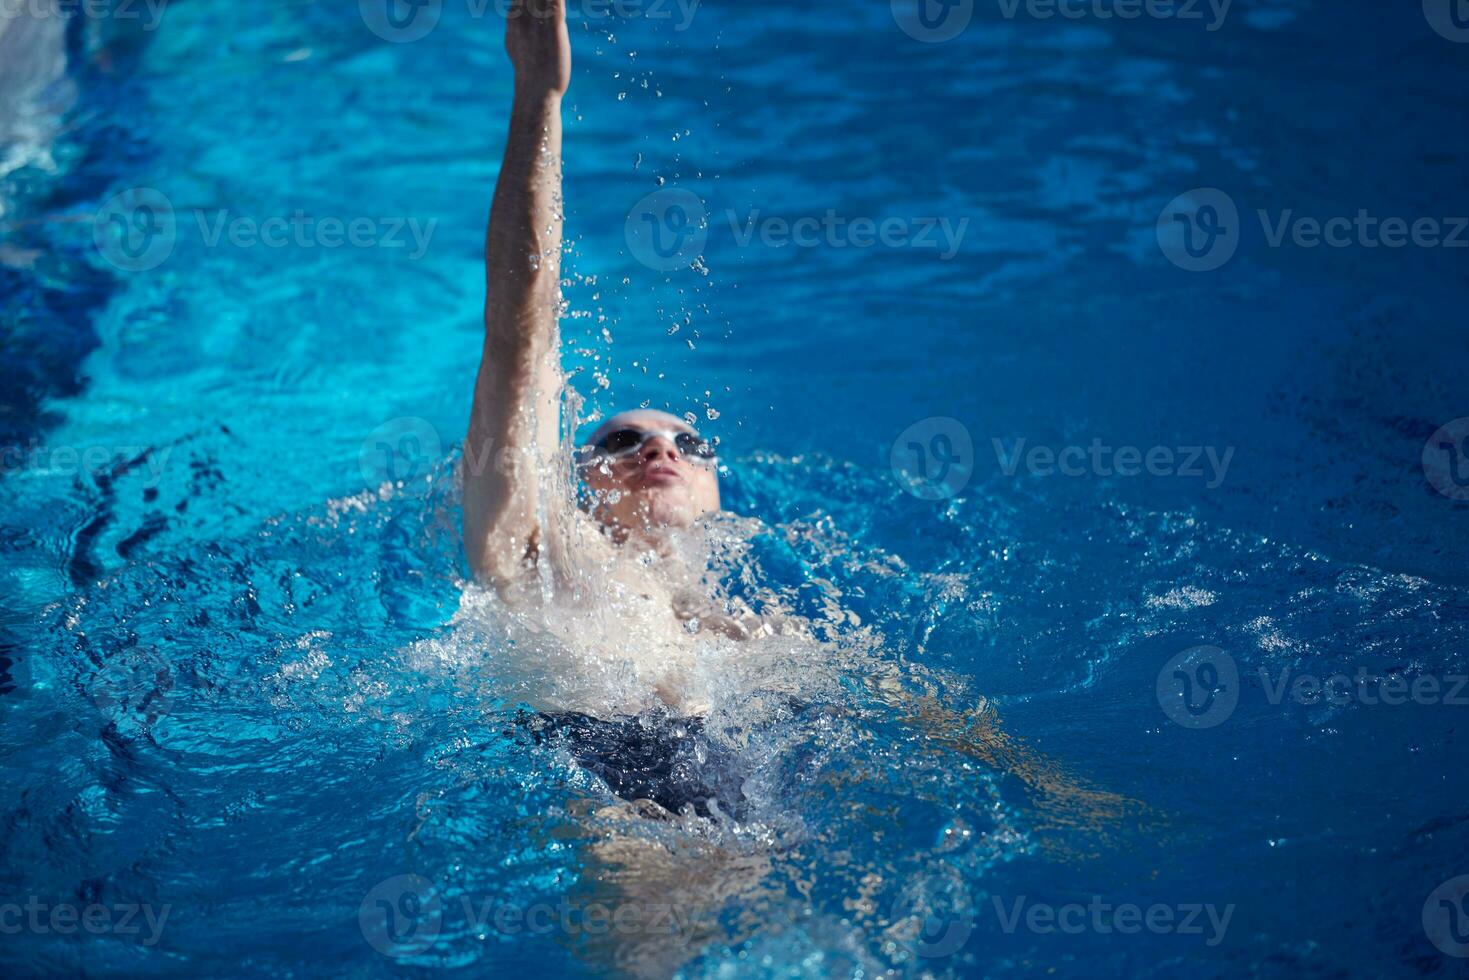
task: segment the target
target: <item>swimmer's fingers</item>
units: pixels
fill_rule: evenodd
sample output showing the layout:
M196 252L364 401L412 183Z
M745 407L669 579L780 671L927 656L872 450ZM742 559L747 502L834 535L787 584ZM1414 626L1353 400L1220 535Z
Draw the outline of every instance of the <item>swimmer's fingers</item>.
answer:
M517 87L548 91L558 94L565 92L570 80L570 47L566 24L564 0L516 0L507 12L506 48L516 71Z

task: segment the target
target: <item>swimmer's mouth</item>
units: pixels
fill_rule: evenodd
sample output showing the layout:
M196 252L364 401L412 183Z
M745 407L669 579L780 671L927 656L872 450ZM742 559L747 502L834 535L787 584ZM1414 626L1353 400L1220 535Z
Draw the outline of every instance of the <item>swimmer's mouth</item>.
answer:
M686 482L685 476L673 467L661 465L647 467L641 475L640 482L646 486L658 486L681 485Z

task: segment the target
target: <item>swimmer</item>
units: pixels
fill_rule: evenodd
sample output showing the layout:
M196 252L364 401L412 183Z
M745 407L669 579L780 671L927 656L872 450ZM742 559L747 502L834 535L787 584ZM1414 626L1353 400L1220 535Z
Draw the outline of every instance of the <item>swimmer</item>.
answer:
M599 577L623 584L622 592L646 628L637 635L666 633L686 649L688 634L703 631L737 639L774 630L745 609L714 602L698 588L697 575L670 569L670 533L721 510L715 449L689 423L669 413L644 409L617 413L600 425L576 458L592 502L586 510L576 507L561 440L563 376L559 361L558 323L563 223L561 103L570 81L571 56L563 0L515 4L507 20L506 47L515 72L508 140L493 199L486 245L485 335L464 456L463 528L466 557L476 577L513 603L575 594L588 603L585 569L596 566ZM642 655L653 687L671 708L692 708L674 675L689 660L663 649Z
M709 685L696 682L696 648L702 636L729 642L775 631L745 606L712 598L702 580L705 562L680 562L670 536L722 508L715 450L688 422L664 411L638 410L617 413L602 423L576 455L576 473L587 487L588 508L579 508L561 435L564 380L559 361L558 324L563 233L561 103L570 81L571 55L563 0L520 1L509 11L505 43L515 75L508 139L492 203L486 243L485 334L463 459L463 524L465 555L477 580L493 588L510 608L544 608L542 630L573 655L534 667L552 674L529 699L541 713L533 718L537 739L556 737L624 799L652 799L668 810L721 808L724 814L737 812L742 798L726 772L679 780L691 757L712 758L702 748L702 723L710 708ZM611 674L634 677L639 695L608 703ZM578 671L590 677L586 696L566 693Z

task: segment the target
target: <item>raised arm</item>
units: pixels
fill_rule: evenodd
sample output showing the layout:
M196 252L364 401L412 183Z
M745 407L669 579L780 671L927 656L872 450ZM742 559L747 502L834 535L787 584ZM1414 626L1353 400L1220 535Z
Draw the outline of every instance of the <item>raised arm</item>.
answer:
M508 140L493 201L486 246L487 289L484 342L464 456L464 536L467 558L478 579L504 585L542 548L543 486L555 483L559 437L560 372L557 328L562 230L561 100L570 79L570 49L562 0L516 0L507 19L506 43L515 79Z

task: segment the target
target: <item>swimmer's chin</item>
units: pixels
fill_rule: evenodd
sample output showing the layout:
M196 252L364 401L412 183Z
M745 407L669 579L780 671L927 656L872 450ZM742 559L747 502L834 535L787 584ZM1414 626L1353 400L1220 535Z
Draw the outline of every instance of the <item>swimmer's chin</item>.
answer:
M618 539L627 534L654 534L662 530L686 528L693 524L701 512L687 486L680 484L639 487L624 499L624 507L599 509L594 513L601 524Z
M640 494L644 501L644 510L649 527L688 527L699 513L692 496L682 483L670 485L658 485L646 487Z

